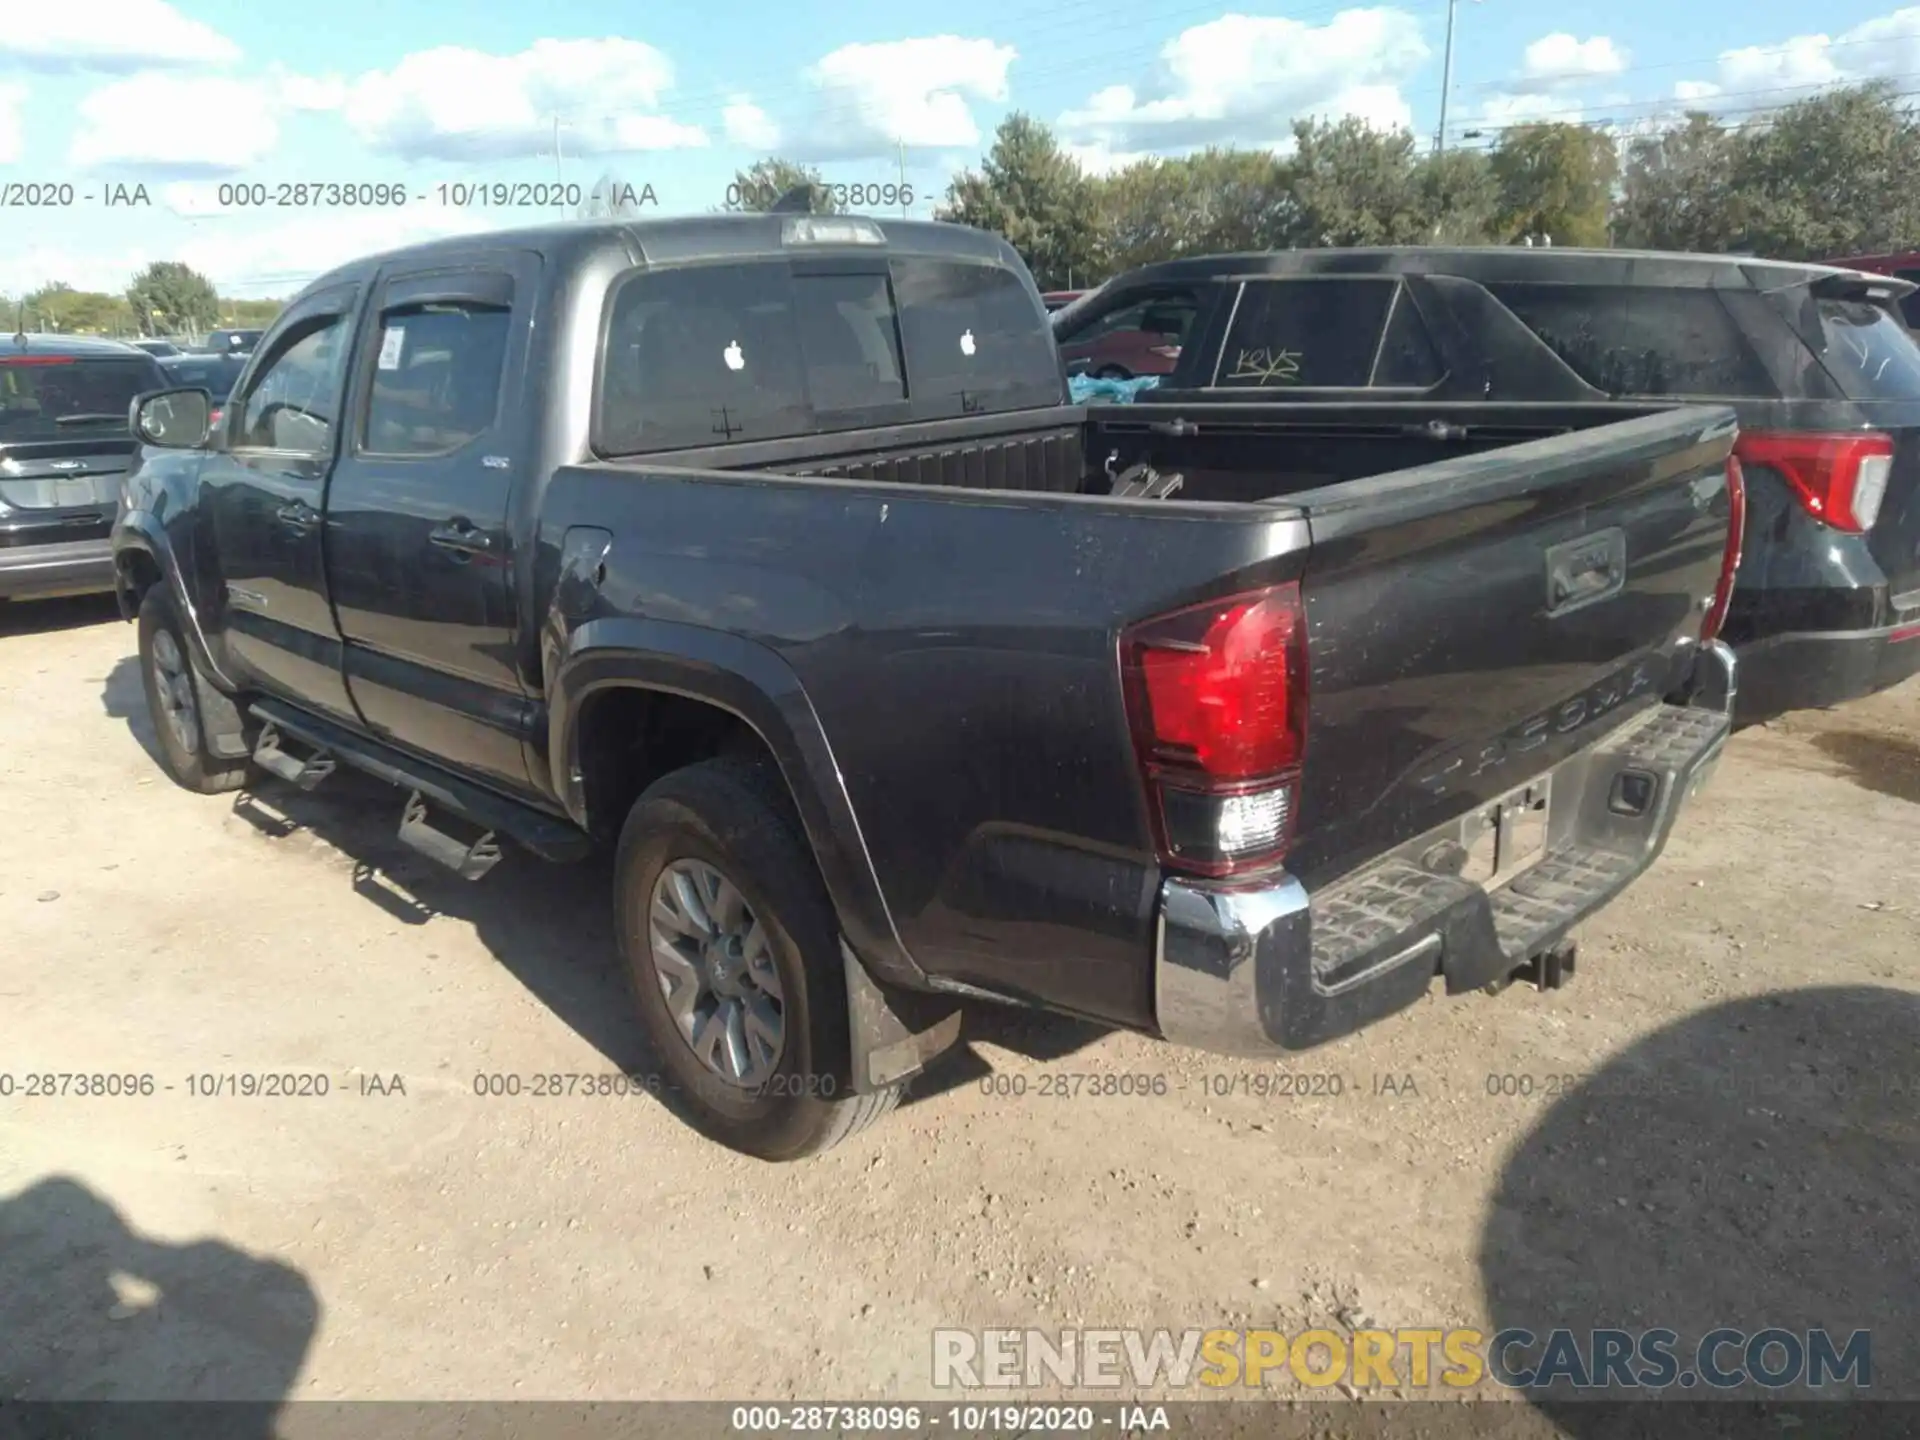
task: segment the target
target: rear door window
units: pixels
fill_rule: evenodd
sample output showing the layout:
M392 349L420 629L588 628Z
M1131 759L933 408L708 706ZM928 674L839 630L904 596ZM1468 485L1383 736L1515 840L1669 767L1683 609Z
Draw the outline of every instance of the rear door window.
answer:
M32 354L0 354L0 444L109 435L127 436L130 404L140 392L165 388L153 360L146 357L92 359Z
M491 429L497 416L512 314L509 307L461 301L400 306L384 311L380 318L380 341L364 424L363 446L367 452L380 455L421 457L450 454Z
M1270 389L1368 388L1400 282L1390 278L1302 277L1246 282L1231 323L1215 379L1216 386Z
M1490 284L1488 290L1586 382L1611 396L1691 396L1741 398L1779 398L1779 388L1717 293L1706 289L1645 288L1536 283Z

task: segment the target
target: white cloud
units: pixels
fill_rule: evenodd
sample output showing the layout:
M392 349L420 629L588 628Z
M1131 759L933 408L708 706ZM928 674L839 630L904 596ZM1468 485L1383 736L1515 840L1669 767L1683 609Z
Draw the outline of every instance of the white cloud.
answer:
M660 100L673 83L673 65L662 52L637 40L609 38L578 40L542 39L515 55L497 55L452 45L405 55L391 70L367 72L346 88L342 108L349 126L371 147L411 159L487 161L527 157L553 150L555 118L561 122L560 146L565 153L580 155L694 147L709 144L706 132L657 113Z
M1559 122L1576 123L1582 119L1582 107L1563 96L1540 91L1496 92L1477 102L1473 115L1459 122L1463 128L1495 130L1527 124Z
M52 0L48 3L12 0L0 25L0 64L49 72L81 70L125 72L164 67L194 67L238 61L242 52L234 42L200 21L190 19L165 0Z
M779 130L765 111L745 97L735 97L723 110L723 130L729 142L742 147L762 151L771 151L777 148L779 141Z
M1620 74L1627 69L1629 54L1608 37L1598 35L1583 41L1570 33L1556 31L1533 42L1524 50L1521 78L1528 81L1555 84L1575 84L1598 77Z
M307 217L265 224L257 213L202 221L182 240L176 224L165 239L137 238L112 248L78 250L61 244L27 248L0 247L0 293L21 294L56 279L80 289L115 293L123 291L133 276L154 260L180 260L208 276L222 293L246 297L291 295L320 274L352 259L439 236L472 232L512 222L486 212L433 205L411 205L396 211L331 212L323 225Z
M1831 54L1832 43L1826 35L1794 37L1783 44L1765 47L1751 46L1725 52L1720 56L1719 65L1723 89L1748 90L1782 87L1812 87L1841 80L1844 73Z
M870 44L850 44L827 54L806 73L816 92L813 117L793 145L796 158L812 161L846 160L893 155L900 144L917 149L977 148L983 136L972 109L972 102L1004 103L1009 97L1008 70L1018 54L1013 47L986 40L944 35Z
M1089 174L1103 176L1112 174L1144 159L1152 158L1151 152L1142 151L1130 152L1114 151L1099 143L1085 144L1063 143L1061 149Z
M1730 97L1742 91L1752 103L1790 103L1825 86L1877 79L1906 79L1920 69L1920 7L1911 7L1869 20L1833 37L1823 34L1797 35L1775 45L1740 47L1719 55L1719 88Z
M1680 81L1675 84L1673 91L1674 98L1684 104L1695 104L1712 99L1721 93L1721 87L1713 82L1705 81Z
M0 84L0 165L18 162L24 152L24 139L21 115L28 93L23 85Z
M1230 14L1182 32L1162 48L1155 75L1140 88L1125 84L1110 85L1060 117L1059 126L1070 141L1118 152L1185 150L1208 144L1255 142L1286 131L1292 119L1358 116L1380 126L1410 126L1411 114L1400 88L1431 54L1412 15L1395 7L1345 10L1320 27L1285 18Z
M186 77L149 73L100 86L83 98L78 108L80 122L71 145L68 162L80 168L135 167L179 175L219 175L236 173L260 162L276 148L280 107L272 87L259 81L214 77Z

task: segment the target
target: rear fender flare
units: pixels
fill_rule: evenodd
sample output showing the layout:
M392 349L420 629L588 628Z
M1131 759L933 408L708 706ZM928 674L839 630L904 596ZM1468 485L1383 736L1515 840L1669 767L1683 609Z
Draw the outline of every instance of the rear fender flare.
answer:
M579 625L548 658L548 751L553 789L577 824L587 825L585 797L577 775L579 717L586 699L603 689L629 687L675 694L716 706L747 723L774 757L793 798L849 947L882 981L924 990L928 980L901 943L828 739L797 675L776 651L742 637L699 626L641 619L601 618Z

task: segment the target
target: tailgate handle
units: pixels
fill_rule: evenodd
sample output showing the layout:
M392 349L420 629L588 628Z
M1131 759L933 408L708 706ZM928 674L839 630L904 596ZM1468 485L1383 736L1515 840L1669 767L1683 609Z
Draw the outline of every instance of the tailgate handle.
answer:
M1627 575L1625 531L1616 527L1547 549L1548 616L1557 616L1609 597L1622 589Z
M1177 437L1182 437L1199 434L1199 426L1181 417L1177 417L1170 421L1153 422L1147 427L1153 434Z

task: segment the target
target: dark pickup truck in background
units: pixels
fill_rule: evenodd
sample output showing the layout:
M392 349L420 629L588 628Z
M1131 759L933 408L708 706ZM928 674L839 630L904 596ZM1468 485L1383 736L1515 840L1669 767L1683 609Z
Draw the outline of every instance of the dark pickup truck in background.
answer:
M1480 404L1605 416L1621 404L1727 403L1737 412L1748 505L1744 556L1724 635L1742 660L1738 724L1856 699L1920 673L1920 351L1897 311L1915 288L1907 280L1746 258L1519 247L1402 247L1199 257L1144 267L1118 277L1051 318L1063 357L1109 375L1130 356L1158 355L1156 397L1177 404L1418 400L1449 403L1458 444L1471 449L1476 433L1501 444L1502 423L1480 417Z
M275 322L210 435L205 391L148 395L133 418L145 446L114 533L119 581L168 771L194 790L238 788L254 765L305 787L350 764L401 788L400 838L471 879L486 874L507 840L554 861L615 841L617 928L641 1019L681 1113L711 1137L773 1160L822 1150L891 1106L905 1080L957 1037L965 997L1038 1005L1225 1053L1267 1055L1320 1043L1412 1003L1440 977L1451 993L1566 975L1570 930L1648 866L1728 736L1736 665L1717 639L1738 557L1740 487L1727 408L1517 409L1457 445L1442 405L1071 406L1039 293L1011 248L987 233L921 222L771 215L578 225L439 242L368 259L318 279Z

